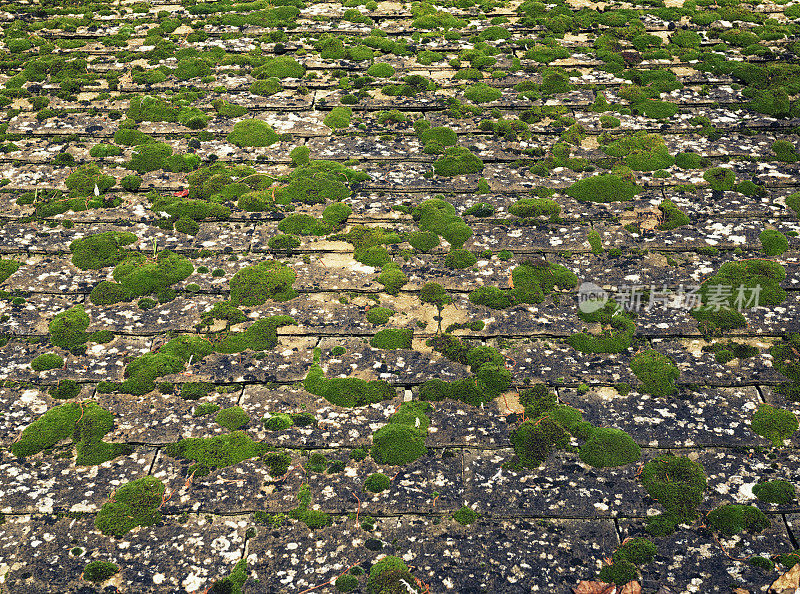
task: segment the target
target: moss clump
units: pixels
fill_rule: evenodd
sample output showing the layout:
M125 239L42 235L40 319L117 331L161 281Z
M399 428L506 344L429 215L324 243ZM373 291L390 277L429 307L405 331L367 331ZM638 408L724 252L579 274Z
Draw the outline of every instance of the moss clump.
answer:
M630 435L620 429L606 428L595 428L591 433L588 439L582 445L579 452L580 459L591 466L596 467L613 467L625 465L639 460L641 453L640 447L634 442Z
M614 554L614 560L624 560L638 566L645 565L653 561L657 553L657 546L647 538L637 537L626 539L626 542L620 546Z
M667 168L674 164L674 157L671 156L663 138L657 134L650 134L643 131L639 131L630 136L616 140L605 146L603 150L607 155L621 159L624 164L636 171L654 171ZM666 104L673 107L673 104Z
M440 245L440 240L438 234L428 231L421 231L419 232L413 232L408 235L407 240L415 250L425 253L429 252Z
M89 563L85 566L82 576L86 581L93 582L103 582L120 571L120 567L113 563L97 560Z
M800 160L800 153L798 153L795 147L791 142L784 140L776 140L771 147L778 160L789 163L793 163Z
M358 578L354 575L349 574L345 574L340 576L335 580L334 585L339 592L350 592L356 589L359 583Z
M296 235L325 235L331 232L331 226L310 215L298 213L291 213L279 222L278 229L286 233Z
M480 514L467 506L462 506L460 509L453 513L453 519L459 523L466 526L471 524L475 522L480 516Z
M98 269L110 266L114 266L125 258L127 252L121 247L134 243L138 239L135 234L128 232L121 232L112 231L98 234L90 235L82 239L73 240L68 247L72 253L72 263L81 270Z
M246 425L250 420L249 416L240 406L233 406L219 411L214 420L223 427L231 431L234 431L239 429Z
M226 333L214 346L215 351L222 353L237 353L247 350L260 351L269 350L278 345L277 328L290 325L297 325L296 321L289 316L280 315L261 319L255 322L242 332Z
M294 422L291 415L283 413L273 413L270 417L263 420L264 429L271 431L279 431L287 429L293 426Z
M49 394L55 399L67 400L75 397L80 393L81 387L75 380L68 379L64 379L59 381L57 385L50 388Z
M99 464L130 452L131 448L123 444L114 444L103 442L102 438L113 429L114 422L113 415L93 402L79 404L70 402L52 408L28 426L23 432L19 440L11 446L12 453L19 457L28 457L50 448L65 439L72 439L77 453L76 464L84 466L90 466Z
M127 146L137 146L156 142L154 138L149 135L137 130L129 128L119 128L114 135L114 142L117 144Z
M134 148L128 167L141 175L145 173L165 168L167 159L173 155L173 149L169 144L158 142L140 145Z
M367 594L418 594L421 590L405 563L398 557L388 555L375 563L371 568L366 587Z
M395 74L395 68L391 64L379 62L375 62L367 69L366 74L377 78L389 78Z
M162 503L165 486L161 481L151 476L147 476L122 485L103 506L96 516L95 525L103 534L121 537L137 526L151 526L161 521L160 507Z
M698 153L690 152L683 152L675 155L675 165L682 169L698 169L707 166L707 160Z
M445 258L445 266L452 269L463 269L474 265L477 261L477 257L469 251L462 249L454 249L449 252Z
M88 341L91 336L84 331L88 328L90 322L89 317L82 305L76 305L71 308L56 315L50 323L48 328L50 333L50 340L53 345L71 351L79 347Z
M247 563L246 559L241 559L235 566L232 572L224 578L215 582L208 592L208 594L242 594L242 588L247 581L248 576L247 569Z
M87 197L95 195L95 192L104 193L113 187L117 180L110 176L102 174L98 165L94 163L90 163L76 168L67 178L65 182L68 189L70 197Z
M401 405L386 425L377 430L373 435L373 446L371 452L373 458L378 464L399 465L404 465L416 460L427 452L425 445L425 438L430 421L426 414L433 408L426 402L409 402Z
M556 286L562 289L570 289L577 286L577 276L564 266L543 261L533 261L529 260L523 262L512 271L513 294L516 301L522 303L539 303L544 300L544 296L550 294Z
M231 295L230 301L234 305L254 306L263 304L270 299L277 301L287 301L297 296L297 292L291 288L297 276L292 269L274 260L269 260L259 264L239 270L230 281Z
M751 428L755 433L772 441L774 447L780 447L798 428L798 420L795 414L790 411L777 408L763 402L753 415L751 422Z
M33 370L38 372L61 368L64 364L64 358L55 353L46 353L38 356L31 361L31 367Z
M735 180L735 175L733 171L729 169L721 167L716 167L707 170L703 176L704 180L709 183L711 189L718 192L725 191L729 191L734 188Z
M233 144L240 147L260 147L269 146L281 140L281 136L275 132L271 126L262 120L254 119L241 121L236 123L233 130L227 135L227 140Z
M656 396L667 396L675 393L677 389L675 382L681 373L670 358L651 349L635 355L631 361L631 370L644 384L643 391Z
M655 526L673 530L678 523L694 521L697 516L696 508L702 500L707 483L703 467L698 463L686 457L678 457L668 454L663 454L645 464L640 475L640 480L650 496L659 501L665 510L665 514L656 522Z
M569 196L579 201L588 201L604 203L619 201L628 201L641 192L641 188L633 182L623 178L616 174L602 174L576 181L564 192Z
M409 329L383 329L376 333L370 340L370 346L377 348L389 350L400 349L411 349L413 334L413 330Z
M103 281L93 289L90 295L90 300L96 305L105 305L115 303L119 301L129 301L136 297L162 292L172 285L185 279L192 274L194 268L190 261L185 257L168 250L163 250L153 259L147 257L143 254L132 254L124 261L117 265L112 274L118 284Z
M456 213L455 208L452 204L440 198L434 198L422 202L411 212L414 220L419 222L419 226L422 231L432 232L448 241L453 249L459 249L472 235L472 230Z
M350 184L370 179L368 174L348 168L337 162L322 160L314 160L293 170L289 176L286 186L279 188L275 191L276 202L280 204L287 204L291 202L298 202L308 204L324 203L328 201L341 201L351 196Z
M794 485L784 480L771 480L754 485L752 489L754 495L762 502L787 505L795 502L797 499L796 491Z
M381 380L366 381L358 378L325 378L323 370L318 364L314 364L309 371L304 381L304 387L310 393L324 398L333 404L345 407L363 406L374 403L392 399L396 396L396 392L387 381Z
M257 80L252 83L250 87L250 92L255 95L268 96L281 92L283 89L280 79L276 77L272 77L267 79Z
M659 225L659 229L664 230L671 230L681 226L690 224L690 219L683 211L679 209L675 203L669 199L665 199L658 207L662 214L662 220Z
M285 78L302 78L306 71L305 67L290 56L275 56L269 58L259 66L253 70L252 75L258 79L274 77L282 79Z
M231 103L221 98L212 101L212 106L214 109L220 116L228 118L237 118L244 115L249 111L246 107Z
M632 581L638 580L638 571L636 566L632 563L623 559L621 559L609 565L605 565L598 574L598 580L607 583L613 583L622 586Z
M756 259L737 262L727 262L722 265L717 273L704 282L698 292L704 306L693 309L690 313L699 323L699 329L706 335L720 335L723 331L747 326L746 320L739 310L749 307L778 305L786 300L787 294L780 286L786 275L785 269L780 264L767 260ZM726 296L725 287L732 288Z
M508 292L493 286L484 286L476 289L469 294L469 299L472 303L489 307L493 309L504 309L512 305L512 297Z
M20 263L13 260L7 259L0 259L0 284L7 279L18 270L21 265Z
M458 146L446 147L444 154L441 158L434 162L434 171L437 175L448 176L452 176L479 173L484 169L484 162L466 148Z
M143 395L155 389L155 379L161 376L181 372L190 359L197 363L213 351L213 344L199 337L183 336L169 341L156 352L148 353L136 358L127 365L124 372L125 379L119 387L120 392L136 395Z
M389 262L382 266L381 272L376 279L377 282L383 285L386 292L392 295L398 295L402 287L408 282L408 278L402 271L399 265L393 262Z
M227 467L249 459L257 457L272 450L269 445L254 441L244 431L236 431L231 433L207 438L188 438L167 446L164 451L168 455L175 458L182 458L195 462L188 469L189 474L194 473L198 476L205 476L215 469Z
M214 413L220 410L220 406L216 404L212 403L204 403L196 406L192 414L195 417L206 416Z
M345 106L339 106L333 108L323 121L324 125L334 130L349 127L352 116L352 108Z
M391 479L384 474L379 472L370 474L365 481L364 486L364 490L373 493L380 493L390 488L391 484Z
M553 449L567 447L570 439L569 434L563 426L551 419L546 414L537 419L525 421L520 426L512 435L511 440L517 457L521 465L530 468L538 468L547 458Z
M546 198L524 198L518 200L508 208L509 212L513 215L522 218L531 218L545 216L553 217L558 216L561 211L561 207L553 200Z
M708 513L706 517L710 526L727 536L732 536L744 531L753 532L758 532L769 527L770 523L766 516L758 508L748 505L727 504L719 507Z
M366 316L368 322L374 325L382 325L387 323L392 315L394 315L395 311L389 308L381 307L372 307L367 311Z
M759 234L759 239L762 245L764 252L767 256L774 256L783 254L789 248L788 240L784 234L777 230L773 229L765 229Z
M351 207L341 202L334 202L326 207L323 212L322 217L323 221L333 228L340 226L349 218L353 211Z
M800 192L795 192L785 198L785 202L788 208L792 209L794 211L795 215L800 216Z
M332 524L332 520L329 515L321 511L308 509L311 503L311 495L308 485L304 484L300 489L298 496L300 504L296 509L291 511L288 515L292 518L304 522L311 530L322 528Z
M495 101L502 96L502 92L498 89L490 86L485 83L480 83L480 82L466 88L464 92L465 98L474 103L485 103Z

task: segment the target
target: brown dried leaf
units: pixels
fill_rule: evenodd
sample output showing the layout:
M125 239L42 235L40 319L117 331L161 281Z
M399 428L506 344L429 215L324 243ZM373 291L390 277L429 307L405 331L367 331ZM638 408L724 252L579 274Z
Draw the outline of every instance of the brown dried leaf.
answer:
M577 587L573 588L573 594L617 594L617 589L616 585L598 581L584 581L579 582Z
M777 592L783 594L793 594L800 586L800 564L796 564L788 571L779 577L770 587L770 592Z
M619 594L641 594L641 585L635 581L631 581L624 585Z

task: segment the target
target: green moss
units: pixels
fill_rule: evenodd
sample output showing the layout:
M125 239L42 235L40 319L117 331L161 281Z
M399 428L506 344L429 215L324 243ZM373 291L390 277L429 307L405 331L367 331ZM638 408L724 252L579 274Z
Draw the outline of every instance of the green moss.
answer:
M281 92L284 89L279 78L275 77L272 77L267 79L254 81L251 85L249 90L253 95L268 96Z
M631 370L644 383L643 390L655 396L667 396L675 393L677 389L675 382L681 373L670 358L651 349L637 354L631 361Z
M790 482L783 480L772 480L755 484L752 489L754 495L762 502L786 505L794 503L797 499L795 487Z
M526 390L520 392L519 399L520 403L525 407L525 413L528 417L537 418L555 408L558 402L556 394L550 390L546 384L537 384Z
M653 561L657 553L657 548L655 544L647 538L637 537L628 539L618 548L613 557L614 561L620 560L624 560L638 566L645 565Z
M133 243L138 239L135 234L128 232L109 231L104 233L90 235L84 238L75 240L70 243L69 248L72 253L72 263L81 270L98 269L118 264L125 258L126 252L122 247Z
M567 447L570 439L569 434L563 426L551 419L546 414L535 420L524 421L517 430L512 434L511 439L516 455L521 465L530 468L538 468L547 458L553 449Z
M476 289L469 294L469 299L472 303L489 307L493 309L504 309L508 307L512 304L512 298L509 293L494 286L483 286Z
M81 387L75 380L67 379L59 380L57 385L50 388L49 393L54 399L68 400L75 397L80 393Z
M255 322L242 332L230 333L225 334L214 346L216 351L222 353L236 353L248 350L261 351L271 349L278 345L277 328L289 325L297 325L296 321L289 316L281 315L262 319Z
M453 269L462 269L472 267L477 261L477 257L469 251L462 249L452 249L447 255L444 262L446 267Z
M69 191L70 197L85 197L94 196L96 189L101 195L112 188L116 182L116 178L102 174L100 169L97 164L91 163L77 167L67 178L65 183Z
M538 303L544 301L544 296L552 293L555 287L563 289L570 289L577 286L577 279L576 275L563 266L543 261L526 260L512 270L513 289L512 294L515 301L521 303Z
M434 162L434 171L437 175L448 176L452 176L479 173L484 170L484 162L467 149L459 146L446 147L444 154L441 158Z
M110 562L96 560L88 563L84 568L82 576L84 580L91 582L103 582L120 571L120 567L115 564Z
M408 278L402 271L399 265L393 262L387 262L382 268L381 272L376 279L377 282L383 285L386 292L392 295L398 295L402 287L408 282Z
M377 268L381 267L391 262L391 257L387 249L381 245L374 245L359 251L356 259L366 265Z
M774 447L780 447L784 444L785 440L790 438L798 429L798 420L795 414L790 411L777 408L763 402L753 415L751 422L751 428L755 433L772 441Z
M217 113L219 115L226 118L237 118L247 114L248 110L246 107L234 104L220 98L212 101L212 106Z
M434 282L428 282L420 289L419 298L421 302L435 305L438 309L442 309L453 301L452 297L448 294L442 285Z
M370 346L377 348L389 350L400 349L411 349L412 344L413 332L411 329L383 329L376 333L370 340Z
M13 260L7 259L0 259L0 284L7 279L19 269L21 265L20 263Z
M199 337L183 336L171 340L160 348L157 352L151 352L136 358L127 365L124 372L125 381L119 386L121 392L136 395L145 394L155 389L155 379L161 376L181 372L190 359L197 363L214 350L211 343Z
M419 594L420 589L405 563L398 557L387 555L375 563L370 570L366 588L367 594Z
M739 309L760 306L775 306L785 301L787 294L779 285L786 275L785 269L780 264L767 260L753 259L739 262L725 262L716 274L706 280L698 291L704 306L691 310L691 315L698 320L700 330L706 335L717 335L723 331L746 326L746 321ZM727 287L731 289L727 296L723 290Z
M248 577L247 567L247 563L246 559L241 559L235 566L231 573L224 578L215 582L212 587L208 590L208 594L242 594L242 588L247 581Z
M366 74L377 78L389 78L395 74L395 68L391 64L379 62L374 63L367 69Z
M102 438L113 429L114 422L113 415L93 402L79 404L71 402L50 409L26 428L18 440L12 445L11 450L14 455L20 457L28 457L50 448L65 439L72 439L77 453L76 465L93 466L131 452L131 448L123 444L114 444L103 442Z
M780 554L779 559L780 563L788 570L798 563L800 563L800 548L790 553L781 555Z
M293 426L294 422L291 415L283 413L274 413L268 418L264 418L263 424L265 429L271 431L279 431L287 429Z
M664 508L667 516L664 520L673 526L682 521L692 522L697 516L696 508L702 500L704 492L707 486L707 480L702 466L697 462L685 457L677 457L670 454L664 454L644 464L640 475L640 479L648 494L659 502Z
M358 578L354 575L349 574L345 574L340 576L335 579L334 585L339 592L350 592L354 590L358 587L359 582Z
M391 484L391 479L383 473L378 472L370 474L365 481L364 486L364 490L373 493L380 493L390 488Z
M727 504L719 507L708 513L706 517L707 521L712 528L727 536L732 536L744 531L753 532L759 532L769 527L770 523L766 516L758 508L748 505Z
M469 525L475 522L480 516L480 514L469 507L465 505L460 508L460 509L453 513L452 517L458 522L463 525Z
M165 489L164 483L152 476L147 476L130 482L118 488L109 501L105 503L96 516L95 525L103 534L121 537L137 526L151 526L161 521L160 507Z
M638 581L638 571L636 566L627 560L621 559L609 565L604 565L598 575L598 580L607 583L613 583L622 586L632 581Z
M275 252L283 252L290 254L301 245L300 239L292 235L281 234L273 237L268 241L268 245L269 249Z
M356 378L325 378L324 373L319 364L314 364L309 371L304 381L304 387L310 393L324 398L333 404L345 407L363 406L374 403L392 399L396 396L395 391L388 382L381 380L366 381Z
M284 187L278 188L275 192L276 201L280 204L287 204L291 202L299 202L309 204L324 203L328 201L342 201L351 195L349 184L369 179L369 175L363 172L350 169L340 163L322 160L315 160L306 165L300 166L293 170L289 176L289 183Z
M278 223L278 229L286 233L296 235L325 235L331 232L332 226L310 215L298 213L293 213L288 215Z
M438 235L430 231L421 231L419 232L413 232L408 235L407 240L415 250L425 253L429 252L440 245L440 240Z
M780 255L787 251L789 246L788 240L784 234L777 230L773 229L765 229L759 234L759 239L762 245L764 252L767 256L773 256Z
M560 214L561 208L555 201L545 198L524 198L518 200L513 204L508 209L511 214L521 218L528 218L544 216L548 216L552 217Z
M64 359L59 355L55 353L46 353L38 356L31 361L31 368L35 371L44 371L61 368L64 364Z
M192 414L194 418L195 417L206 416L215 413L220 410L220 406L214 403L203 403L196 406Z
M79 347L88 341L91 336L84 331L88 328L90 322L89 317L82 305L76 305L71 308L56 315L50 323L48 328L50 333L50 340L53 345L70 351Z
M606 428L596 428L582 445L579 452L580 459L591 466L604 468L620 466L632 463L639 460L641 453L640 447L634 442L630 435L620 429Z
M604 203L619 201L628 201L641 192L641 188L634 183L615 174L602 174L576 181L568 188L565 193L579 201L588 201Z
M215 418L216 422L223 427L231 431L237 430L246 425L250 420L249 416L240 406L235 406L223 409L218 412Z
M306 71L305 67L290 56L275 56L269 58L261 65L253 70L252 75L257 79L275 77L280 79L287 78L302 78Z
M133 150L128 167L136 171L141 174L165 168L167 159L173 155L173 148L168 144L159 142L137 145Z
M339 106L333 108L323 121L324 125L332 129L349 128L352 115L352 108L345 106Z
M663 138L657 134L650 134L643 131L639 131L630 136L618 139L603 147L603 151L610 156L620 158L630 168L637 171L653 171L670 167L674 164L674 159L670 154ZM665 104L676 107L669 103Z
M698 153L690 152L683 152L675 155L675 165L682 169L698 169L707 166L707 160Z
M704 180L708 182L713 191L729 191L734 188L735 180L735 173L730 169L719 167L714 167L706 171L703 176Z
M387 323L392 315L394 315L395 311L391 309L383 307L371 307L366 314L367 321L374 325L382 325Z
M194 267L188 259L169 250L160 251L154 260L140 253L132 254L124 261L117 265L112 274L118 285L105 281L96 286L90 295L90 300L96 305L104 305L114 303L118 301L128 301L136 297L162 292L173 284L185 279L193 273Z
M659 225L659 229L664 230L671 230L681 226L690 224L690 218L681 210L677 206L671 199L665 199L658 207L662 214L662 220Z
M427 452L424 433L413 426L403 423L393 422L389 423L377 430L373 435L373 443L371 454L377 463L395 466L405 465L416 460Z
M341 202L334 202L325 208L322 214L323 221L332 227L337 227L341 225L349 218L353 211L351 207Z
M254 306L263 304L270 299L277 301L287 301L297 296L297 292L291 288L297 276L292 269L274 260L269 260L259 264L239 270L230 281L231 295L230 301L234 305Z
M254 441L244 431L236 431L229 434L225 434L208 438L188 438L167 446L164 451L168 456L190 460L195 463L187 469L190 474L194 472L197 476L205 476L213 470L230 466L251 458L258 457L272 450L269 445Z
M794 145L790 142L786 140L776 140L771 147L778 160L789 163L793 163L800 160L800 153L798 153Z
M786 197L785 202L788 208L792 209L796 216L800 216L800 192L796 192Z
M233 130L227 136L228 141L237 146L242 147L258 147L269 146L278 142L281 138L268 123L257 119L250 119L235 123Z

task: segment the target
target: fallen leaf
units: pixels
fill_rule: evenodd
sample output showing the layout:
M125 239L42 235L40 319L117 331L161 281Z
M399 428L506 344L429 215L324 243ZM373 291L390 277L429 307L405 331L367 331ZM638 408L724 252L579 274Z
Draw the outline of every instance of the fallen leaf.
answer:
M174 196L179 197L184 197L188 196L189 192L188 188L184 190L178 191L173 194Z
M641 594L641 585L635 581L631 581L624 585L619 594Z
M742 588L736 588L734 589L733 590L733 594L749 594L751 593L747 590Z
M770 590L772 592L778 592L784 594L793 594L800 586L800 564L795 564L790 570L783 574L771 585Z
M573 594L617 594L617 589L616 585L598 581L584 581L579 582L577 587L573 588Z

